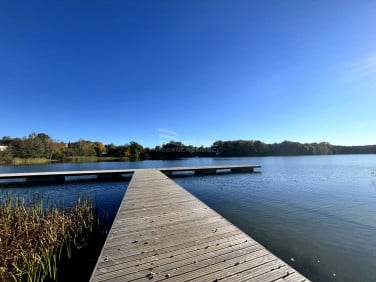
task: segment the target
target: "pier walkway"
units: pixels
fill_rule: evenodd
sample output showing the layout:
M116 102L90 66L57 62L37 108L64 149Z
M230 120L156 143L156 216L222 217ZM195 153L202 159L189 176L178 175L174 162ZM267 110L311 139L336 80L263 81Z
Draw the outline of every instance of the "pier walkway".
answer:
M91 282L106 281L159 281L163 280L174 281L309 281L283 261L272 254L261 245L181 187L162 172L172 173L171 169L140 169L134 171L133 175L91 278ZM207 172L216 172L218 168L210 167ZM193 167L189 170L197 171Z
M92 176L99 180L121 180L137 171L139 169L120 169L116 170L111 170L67 171L34 172L10 173L0 173L0 183L6 183L10 180L25 180L26 183L64 183L67 179L67 177L81 177ZM157 169L169 175L176 173L189 172L200 175L201 174L213 174L223 172L251 172L255 170L253 169L262 167L258 165L223 165L221 166L206 166L184 167L179 167L159 168Z

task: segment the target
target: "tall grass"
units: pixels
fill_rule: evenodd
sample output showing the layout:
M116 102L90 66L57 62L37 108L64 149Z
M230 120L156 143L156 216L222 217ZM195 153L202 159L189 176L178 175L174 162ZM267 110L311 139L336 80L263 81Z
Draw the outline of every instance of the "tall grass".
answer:
M0 281L43 281L47 279L56 281L58 264L62 254L66 254L70 256L73 248L79 247L85 244L87 237L93 229L96 220L92 206L88 199L82 199L78 197L74 207L65 209L51 206L44 207L44 202L41 198L34 200L31 204L25 205L23 199L19 197L12 197L8 196L0 202Z
M51 160L46 158L20 158L16 157L11 159L9 164L14 165L34 164L44 164L51 163Z
M114 161L125 161L129 160L129 158L123 157L106 157L88 156L72 156L65 159L66 162L78 162L76 163L85 162L97 162Z
M62 162L67 162L67 163L71 162L75 163L94 162L118 161L129 161L132 159L125 157L112 157L82 156L76 156L66 157L62 159L58 159L36 158L24 158L14 157L14 158L10 156L6 157L1 157L0 155L0 165L25 165L40 164L44 164Z

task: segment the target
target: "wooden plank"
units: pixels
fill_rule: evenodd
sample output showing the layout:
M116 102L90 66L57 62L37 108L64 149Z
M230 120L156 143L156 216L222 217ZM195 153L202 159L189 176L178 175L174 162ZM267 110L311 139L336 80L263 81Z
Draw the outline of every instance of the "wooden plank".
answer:
M194 251L205 249L207 247L213 247L217 244L228 244L234 240L239 239L239 235L234 235L230 233L222 233L224 234L213 235L215 236L201 238L197 240L191 240L177 244L173 246L162 246L157 251L154 249L150 249L146 251L141 252L138 250L130 254L129 248L122 248L116 252L114 252L110 259L109 259L101 264L106 268L106 262L110 262L109 264L115 263L114 264L136 260L144 260L149 258L155 256L156 253L158 254L158 259L165 257L165 256L170 258L178 256L183 256L187 253Z
M299 273L295 272L293 273L288 273L290 274L286 276L275 281L278 282L299 282L308 281L305 278L300 276Z
M207 253L207 248L217 249L226 248L230 244L235 246L240 244L243 240L242 234L233 236L230 234L226 233L221 236L219 235L215 237L204 238L203 240L198 240L192 241L191 240L192 244L187 243L173 246L176 248L170 247L158 249L158 257L159 261L160 261L166 258L170 258L174 257L175 260L180 260L183 258L192 258L192 255L198 255L202 253ZM142 255L137 254L135 255L129 256L128 250L124 250L125 254L121 254L117 260L116 256L120 250L111 257L111 258L117 261L114 265L118 264L127 263L135 259L140 259L144 263L148 262L154 256L156 252L152 250L151 251L142 253ZM107 268L106 261L102 264ZM110 262L109 265L114 263Z
M162 280L177 281L213 281L220 279L231 281L244 281L248 280L263 281L284 281L285 277L289 281L307 281L305 277L271 253L258 243L178 185L160 171L155 169L135 170L127 190L90 281L136 281L149 280L158 281Z

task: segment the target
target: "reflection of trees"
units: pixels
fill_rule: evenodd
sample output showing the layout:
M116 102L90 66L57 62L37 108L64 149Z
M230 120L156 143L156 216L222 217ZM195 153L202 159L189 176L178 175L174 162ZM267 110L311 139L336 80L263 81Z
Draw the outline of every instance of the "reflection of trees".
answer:
M371 184L375 190L376 192L376 169L373 169L371 172Z

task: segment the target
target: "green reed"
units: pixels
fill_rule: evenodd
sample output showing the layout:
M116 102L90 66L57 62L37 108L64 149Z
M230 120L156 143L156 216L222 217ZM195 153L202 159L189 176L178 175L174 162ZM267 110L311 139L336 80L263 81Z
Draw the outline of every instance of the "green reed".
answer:
M14 197L8 196L0 202L0 281L42 281L48 279L57 281L57 269L59 261L63 253L70 257L73 248L79 248L84 246L89 235L93 231L93 227L97 222L91 202L87 199L78 197L74 207L65 209L55 206L50 206L44 207L42 198L36 199L30 204L26 205L21 197L18 196Z

